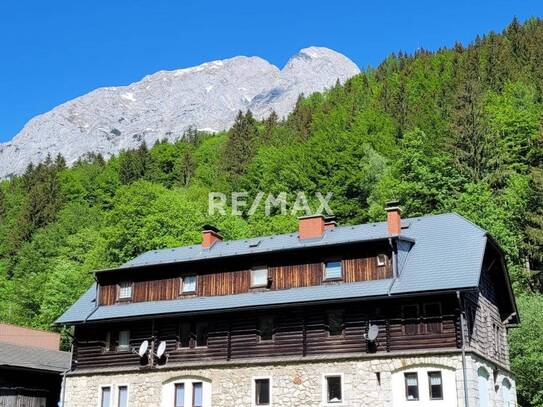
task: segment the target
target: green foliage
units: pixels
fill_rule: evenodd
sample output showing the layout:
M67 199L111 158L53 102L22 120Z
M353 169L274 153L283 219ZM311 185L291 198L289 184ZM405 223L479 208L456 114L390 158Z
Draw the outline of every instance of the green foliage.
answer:
M459 45L432 53L422 50L413 55L402 53L388 57L378 68L368 70L325 92L300 97L286 120L274 114L259 122L249 113L239 113L231 130L212 135L189 129L175 142L160 141L149 149L144 145L106 160L99 155L89 154L67 169L62 156L28 168L24 175L0 183L0 320L46 328L92 283L92 270L121 264L145 251L200 242L200 229L206 222L217 225L228 239L287 232L296 229L296 216L274 212L272 217L264 216L263 205L252 215L246 207L242 216L207 214L208 192L246 191L249 197L287 192L291 203L298 190L306 193L315 209L314 193L333 194L330 205L343 225L384 218L383 204L390 199L400 199L406 217L454 210L489 231L503 248L520 307L522 326L511 333L512 361L522 405L543 405L541 353L543 330L538 314L542 308L543 270L543 20L532 19L523 24L513 21L502 34L490 33L466 47Z
M543 406L543 352L540 351L543 349L543 320L541 317L541 311L543 308L543 295L539 294L535 294L529 295L525 294L518 297L517 302L522 319L522 323L518 328L511 330L509 336L510 350L510 354L512 362L512 368L516 376L519 405Z

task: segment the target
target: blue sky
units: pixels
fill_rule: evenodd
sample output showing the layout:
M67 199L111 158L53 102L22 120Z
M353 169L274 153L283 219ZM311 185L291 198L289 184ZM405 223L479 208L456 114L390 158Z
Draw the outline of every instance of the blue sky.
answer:
M265 1L119 0L66 1L62 0L1 0L0 5L0 142L10 140L31 117L44 112L63 102L102 86L126 85L160 69L173 69L238 55L258 55L281 67L298 49L312 45L326 46L345 54L361 67L376 65L389 53L400 50L411 52L420 47L431 49L452 45L457 40L467 43L477 35L493 30L500 31L515 15L523 20L531 16L543 17L543 4L542 0L411 1Z

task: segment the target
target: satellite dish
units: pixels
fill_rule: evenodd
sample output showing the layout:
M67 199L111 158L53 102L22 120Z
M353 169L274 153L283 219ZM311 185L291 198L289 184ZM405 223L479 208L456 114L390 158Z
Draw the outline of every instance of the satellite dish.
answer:
M157 356L160 360L164 354L166 349L166 343L165 341L161 341L159 345L157 351Z
M140 358L143 358L147 352L149 346L149 342L146 340L141 343L141 344L138 351L138 356L139 354Z
M375 341L379 333L379 327L376 325L370 324L368 330L366 337L368 341Z

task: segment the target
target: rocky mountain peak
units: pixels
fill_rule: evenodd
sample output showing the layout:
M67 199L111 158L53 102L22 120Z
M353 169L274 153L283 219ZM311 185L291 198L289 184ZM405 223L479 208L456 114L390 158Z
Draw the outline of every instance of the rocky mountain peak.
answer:
M124 149L136 147L144 141L149 145L160 139L177 139L191 126L204 130L216 132L230 127L238 111L250 109L260 118L266 117L272 110L285 117L292 109L301 92L307 95L331 87L338 79L342 82L358 73L358 67L346 57L330 49L319 47L309 47L301 50L291 58L282 70L259 57L239 56L227 59L208 62L197 66L169 71L160 71L145 77L140 81L124 86L100 88L62 104L48 112L32 118L11 141L0 145L0 178L22 173L30 162L41 162L49 153L53 156L61 153L70 165L86 153L95 152L108 157Z

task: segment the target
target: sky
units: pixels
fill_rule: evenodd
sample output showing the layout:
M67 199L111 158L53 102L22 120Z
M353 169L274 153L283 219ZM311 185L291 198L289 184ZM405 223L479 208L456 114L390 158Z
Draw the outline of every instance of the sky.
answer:
M453 45L457 41L467 44L478 34L502 30L515 15L522 21L532 16L543 17L543 0L471 0L352 1L288 0L261 1L125 0L48 0L0 0L0 143L12 139L32 117L48 111L57 105L99 87L126 85L154 72L192 66L208 61L240 55L260 56L281 68L299 49L313 45L329 47L348 56L361 68L378 65L389 53L400 51L412 52L421 47L430 50Z

